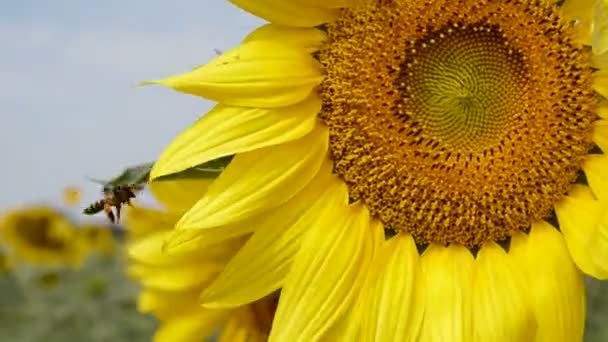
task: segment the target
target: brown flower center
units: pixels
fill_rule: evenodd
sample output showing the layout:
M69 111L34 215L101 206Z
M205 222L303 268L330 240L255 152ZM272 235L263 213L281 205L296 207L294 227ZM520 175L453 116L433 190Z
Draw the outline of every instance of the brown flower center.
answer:
M47 217L24 217L19 219L16 228L20 238L29 245L40 249L57 250L61 250L65 248L66 244L63 240L53 234L52 229L53 222Z
M328 27L329 40L319 57L328 74L320 89L324 103L320 116L330 128L330 150L338 172L348 185L351 199L364 201L373 214L393 229L412 233L418 243L459 243L470 247L507 238L516 230L527 230L533 221L546 219L575 179L591 145L591 124L595 119L595 96L591 86L591 70L585 50L575 39L569 25L558 17L556 9L550 1L515 0L491 1L467 0L453 1L374 0L359 8L345 10L339 20Z

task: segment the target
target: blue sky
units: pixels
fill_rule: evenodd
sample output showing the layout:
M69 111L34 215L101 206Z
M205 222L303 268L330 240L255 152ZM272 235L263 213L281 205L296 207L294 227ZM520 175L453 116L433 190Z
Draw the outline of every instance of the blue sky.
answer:
M223 0L146 1L142 0L121 1L117 0L91 1L76 0L36 1L6 1L0 14L0 116L0 147L1 167L0 210L24 204L58 200L65 185L81 186L86 200L94 200L98 195L99 187L86 181L86 176L105 178L119 173L124 166L154 160L171 139L209 109L212 103L158 86L132 87L140 81L159 78L189 70L214 58L214 48L225 50L235 45L252 29L263 22Z

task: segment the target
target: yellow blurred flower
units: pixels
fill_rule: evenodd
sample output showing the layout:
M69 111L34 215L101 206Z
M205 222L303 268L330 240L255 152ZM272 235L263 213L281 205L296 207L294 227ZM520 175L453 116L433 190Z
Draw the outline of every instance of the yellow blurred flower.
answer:
M12 261L4 251L0 250L0 273L9 272L13 269L13 265L14 266Z
M180 216L194 202L185 200L183 191L198 193L204 193L209 181L194 181L158 184L152 184L152 192L157 194L160 202L173 198L172 205L173 212L156 210L138 207L128 207L125 224L127 231L127 246L129 261L128 274L139 281L143 288L138 298L138 307L141 312L154 314L159 320L160 325L153 340L157 342L190 341L200 341L211 336L221 328L221 341L266 341L275 309L277 296L273 295L246 306L231 309L211 308L202 308L199 304L199 296L201 291L216 278L230 258L242 247L246 238L240 237L209 246L208 248L175 255L164 254L162 250L164 242L172 232L173 227Z
M82 241L88 252L97 252L106 255L110 255L115 251L116 243L112 231L109 226L96 224L84 224L79 227L78 232L79 237Z
M65 216L53 209L45 207L31 207L8 212L0 224L0 242L6 244L9 256L17 262L22 262L43 265L78 266L82 262L84 249L75 227L69 221Z
M70 207L74 207L79 205L81 200L81 192L79 188L75 186L69 186L64 189L63 196L63 201L65 205Z

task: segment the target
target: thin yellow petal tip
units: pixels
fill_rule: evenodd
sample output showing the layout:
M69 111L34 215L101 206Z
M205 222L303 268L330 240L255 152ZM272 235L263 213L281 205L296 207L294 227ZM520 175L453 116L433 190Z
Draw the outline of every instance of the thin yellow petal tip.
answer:
M139 87L151 85L164 85L164 80L148 80L140 82L136 85L133 86L135 87Z

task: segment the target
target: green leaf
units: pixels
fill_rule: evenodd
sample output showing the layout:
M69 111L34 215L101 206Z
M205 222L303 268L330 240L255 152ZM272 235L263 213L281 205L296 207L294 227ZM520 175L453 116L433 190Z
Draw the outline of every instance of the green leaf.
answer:
M229 164L233 157L234 156L227 156L212 160L207 162L189 169L187 169L181 172L173 174L159 177L153 181L171 180L180 179L186 179L217 178Z
M183 179L215 178L225 169L232 159L233 156L226 156L202 164L175 174L163 176L155 180L156 181ZM120 185L127 185L134 184L143 186L148 181L150 172L155 162L148 162L126 168L120 175L108 181L97 180L89 178L92 181L101 184L105 192Z

